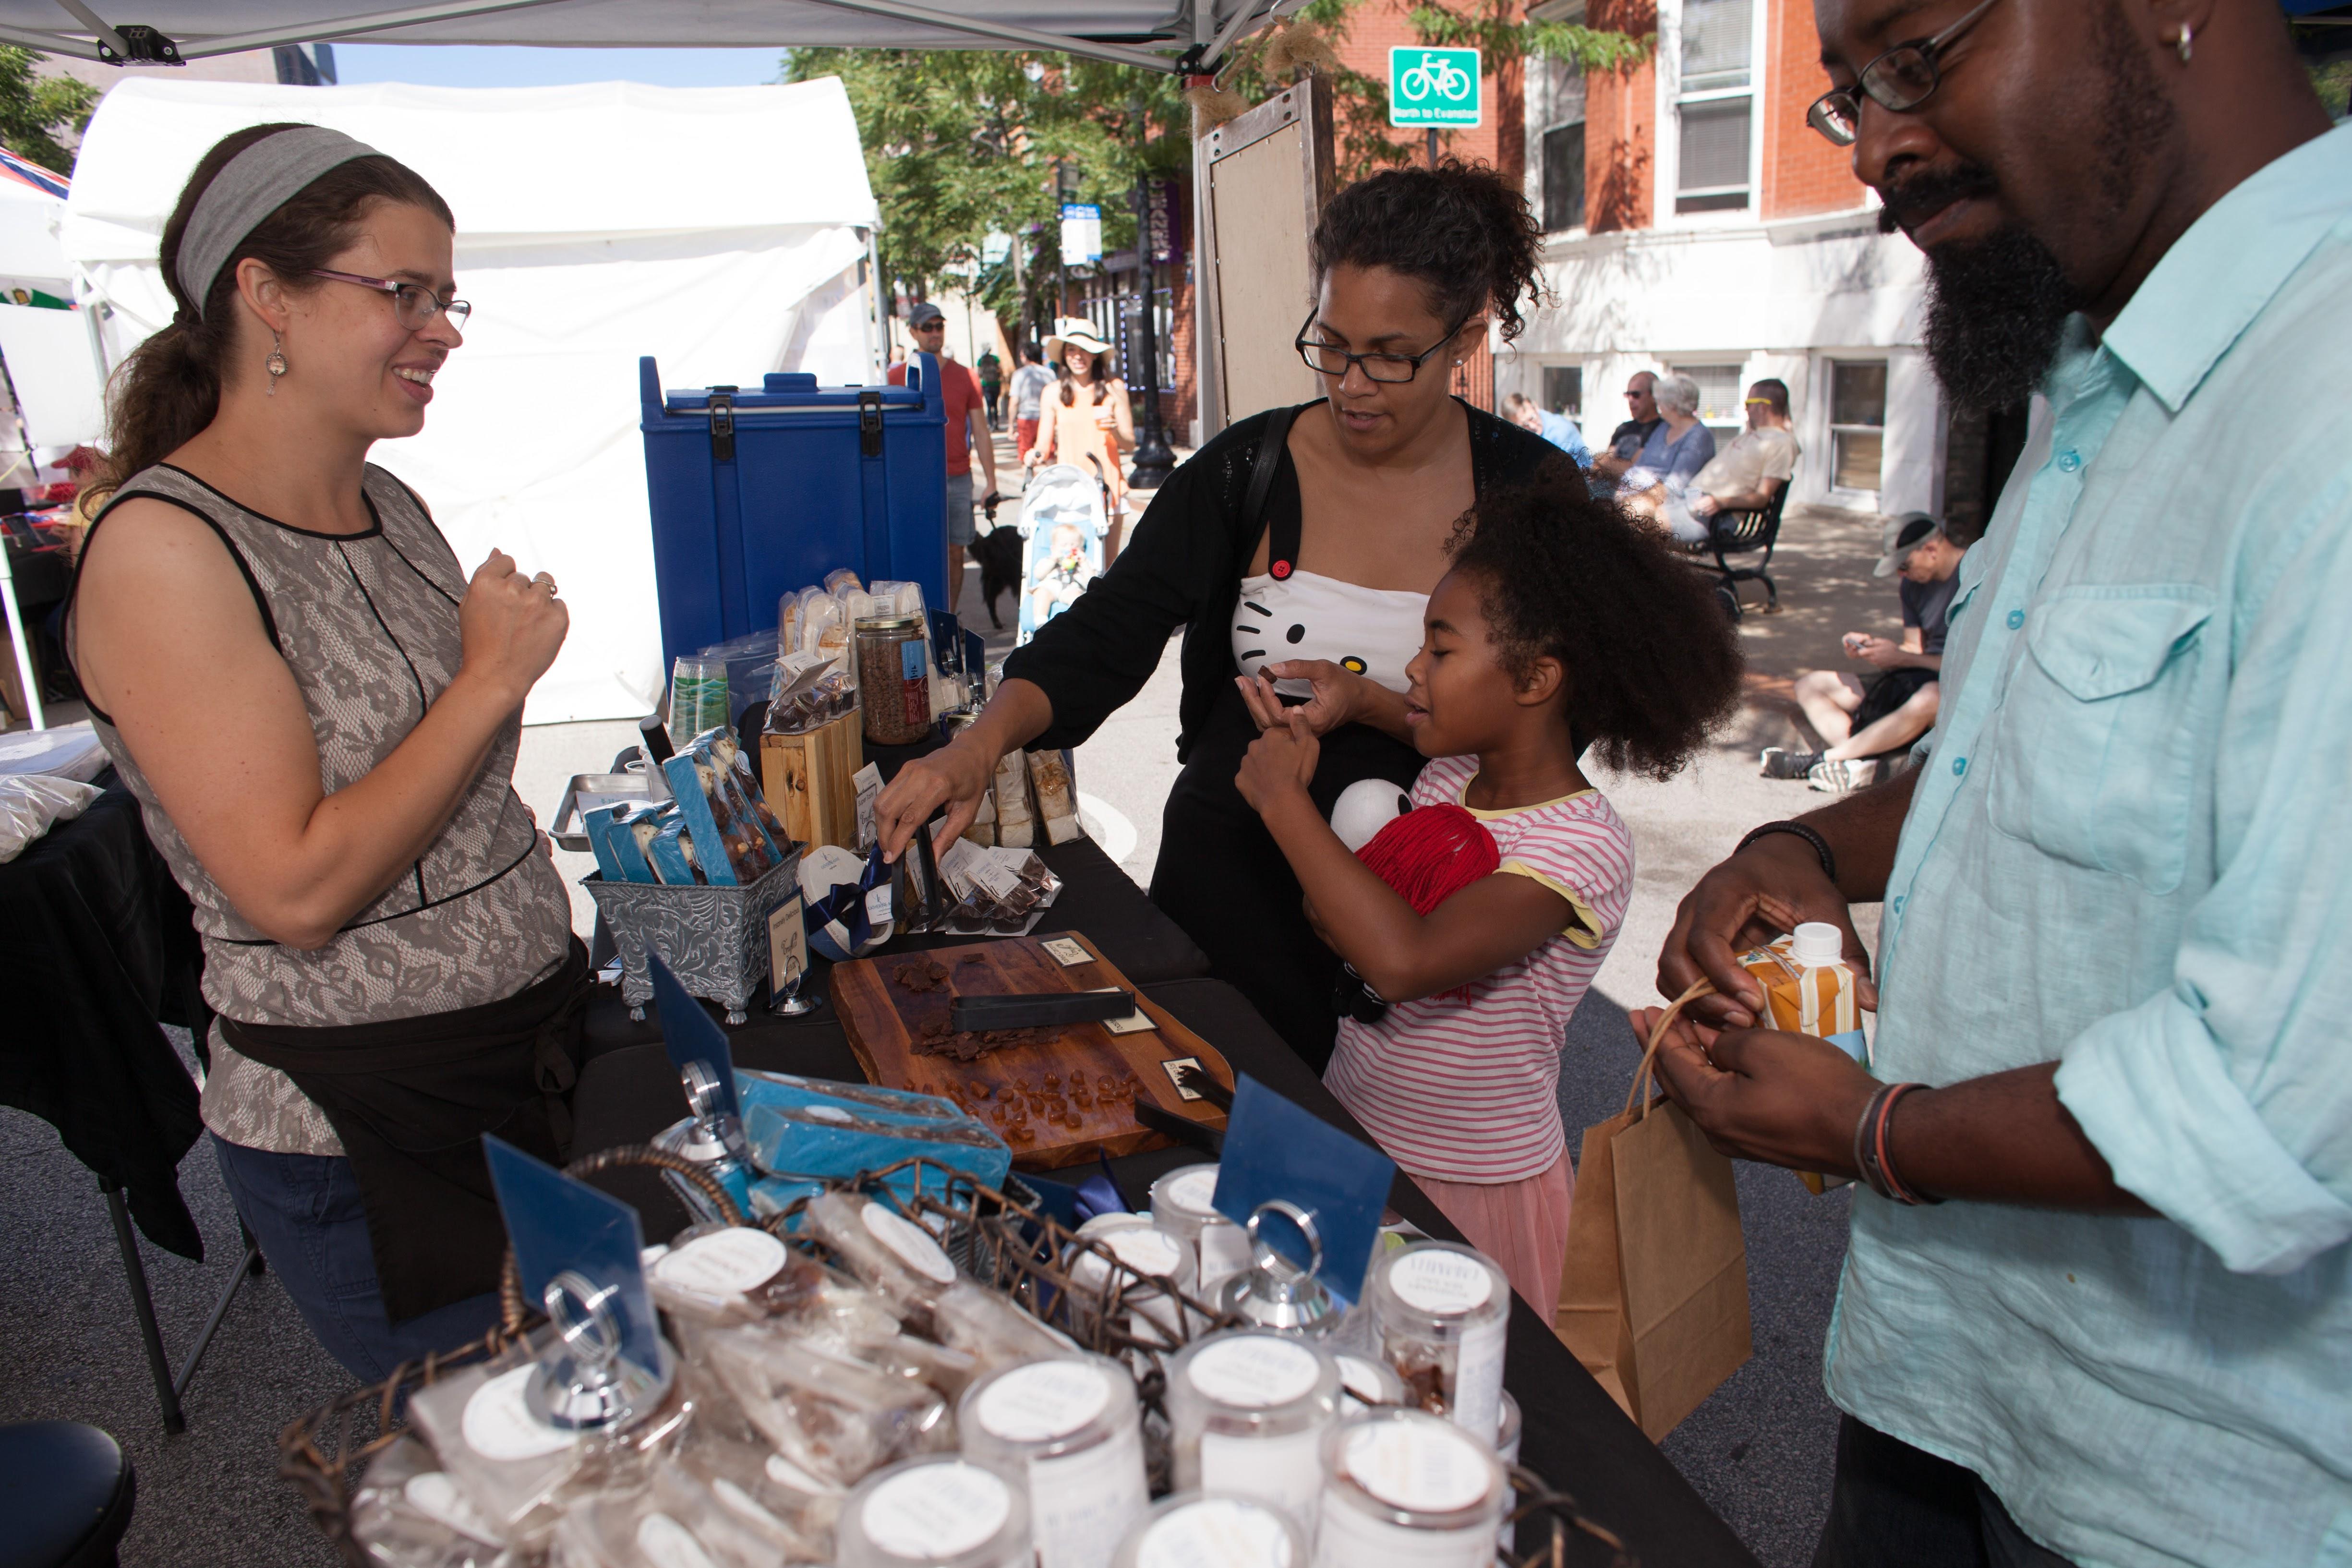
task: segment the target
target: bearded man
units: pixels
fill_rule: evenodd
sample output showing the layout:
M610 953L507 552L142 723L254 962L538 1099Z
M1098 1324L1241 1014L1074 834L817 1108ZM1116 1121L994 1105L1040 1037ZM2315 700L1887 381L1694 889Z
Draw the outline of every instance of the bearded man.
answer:
M1791 823L1765 824L1685 898L1659 965L1662 991L1716 985L1659 1053L1667 1089L1719 1148L1740 1157L1860 1177L1824 1382L1845 1415L1819 1565L2352 1563L2352 845L2337 807L2352 773L2352 702L2340 619L2352 596L2352 402L2315 380L2352 361L2352 126L2331 131L2272 0L1814 0L1830 91L1811 113L1928 259L1928 354L1954 402L1990 407L2040 394L2028 445L1985 537L1961 565L1927 764ZM1798 920L1836 922L1863 969L1849 904L1880 901L1876 1037L1868 1069L1821 1040L1757 1027L1763 1000L1734 954Z

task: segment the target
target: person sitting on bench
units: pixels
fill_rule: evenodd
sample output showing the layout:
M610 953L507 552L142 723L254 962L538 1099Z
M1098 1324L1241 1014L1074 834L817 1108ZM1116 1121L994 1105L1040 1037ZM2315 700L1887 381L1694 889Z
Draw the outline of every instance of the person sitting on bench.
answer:
M1788 388L1783 381L1768 377L1750 385L1745 402L1748 428L1702 467L1681 492L1665 486L1654 493L1663 498L1659 512L1675 539L1687 544L1704 544L1710 539L1714 518L1720 512L1763 511L1790 479L1801 448L1791 432Z
M1875 576L1902 575L1898 587L1904 627L1900 643L1853 631L1843 639L1847 654L1876 668L1878 673L1865 679L1845 672L1816 670L1800 677L1793 690L1809 721L1828 745L1820 752L1793 752L1776 746L1762 751L1760 773L1768 778L1805 778L1813 789L1840 794L1868 785L1896 771L1887 757L1908 747L1933 726L1937 713L1939 676L1948 611L1958 586L1958 570L1965 551L1927 513L1914 512L1896 520L1894 539L1875 569Z

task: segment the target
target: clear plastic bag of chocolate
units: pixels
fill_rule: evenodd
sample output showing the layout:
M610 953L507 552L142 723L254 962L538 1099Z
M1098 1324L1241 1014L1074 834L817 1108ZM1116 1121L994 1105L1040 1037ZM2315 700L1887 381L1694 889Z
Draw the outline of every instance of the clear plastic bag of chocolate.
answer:
M499 1529L467 1499L425 1444L408 1436L385 1449L369 1464L351 1500L349 1518L353 1540L361 1545L371 1562L391 1568L501 1568L506 1554Z
M718 1330L704 1337L704 1349L716 1371L760 1435L796 1467L828 1481L847 1485L884 1464L952 1444L952 1424L947 1402L927 1386L821 1349L814 1344L747 1328Z
M772 1234L754 1227L714 1226L689 1228L649 1265L646 1276L656 1304L673 1317L716 1327L780 1319L799 1321L822 1312L825 1269L813 1258L793 1251Z
M909 1330L973 1356L981 1370L1073 1348L1072 1342L1026 1314L1002 1297L962 1278L931 1233L889 1206L858 1194L830 1191L809 1204L807 1224L841 1256L845 1266L903 1310Z
M675 1486L679 1476L699 1482L727 1511L745 1517L762 1534L783 1540L784 1561L827 1563L832 1561L834 1533L848 1487L811 1474L759 1440L746 1441L698 1427L661 1473Z

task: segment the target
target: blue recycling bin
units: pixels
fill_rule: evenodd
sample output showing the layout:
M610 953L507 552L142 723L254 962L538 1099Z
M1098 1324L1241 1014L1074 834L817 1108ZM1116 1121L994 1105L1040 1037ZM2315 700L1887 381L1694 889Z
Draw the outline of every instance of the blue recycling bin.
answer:
M906 387L819 386L811 374L769 374L757 390L725 386L664 392L654 358L640 358L642 416L665 672L673 658L777 624L779 598L845 565L865 580L911 580L921 584L927 605L945 607L945 418L936 359L914 354Z

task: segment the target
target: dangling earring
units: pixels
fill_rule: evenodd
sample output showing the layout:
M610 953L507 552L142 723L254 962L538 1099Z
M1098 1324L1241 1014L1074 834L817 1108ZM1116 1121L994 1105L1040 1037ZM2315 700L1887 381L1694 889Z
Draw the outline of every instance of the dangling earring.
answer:
M2185 19L2179 26L2176 47L2179 60L2185 66L2190 63L2192 53L2192 32L2190 25Z
M274 396L279 378L288 373L289 365L278 335L273 332L273 350L266 359L265 365L270 378L267 386L267 395Z

